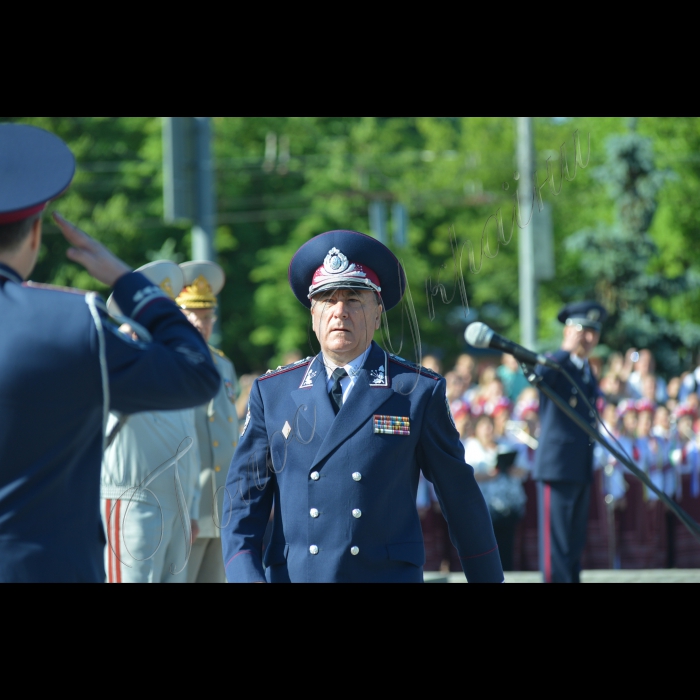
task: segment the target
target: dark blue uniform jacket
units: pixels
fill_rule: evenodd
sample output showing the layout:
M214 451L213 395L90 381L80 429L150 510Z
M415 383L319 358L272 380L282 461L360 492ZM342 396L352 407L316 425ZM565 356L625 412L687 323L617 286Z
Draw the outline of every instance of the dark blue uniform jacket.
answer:
M120 309L151 332L153 343L134 342L116 329L86 295L23 285L17 273L0 263L0 501L0 582L104 582L103 547L105 542L99 509L99 492L105 410L133 413L143 411L179 409L205 403L217 392L220 380L205 342L174 304L138 272L125 275L117 282L114 293Z
M490 517L448 412L444 378L388 354L375 343L345 404L335 417L327 390L327 376L321 355L258 378L253 385L246 427L228 473L222 536L227 579L233 582L421 582L425 558L422 534L415 503L420 471L433 482L469 581L502 582L503 575ZM410 424L409 435L375 433L376 415ZM262 551L263 535L274 503L274 531L263 562Z
M593 477L593 446L585 433L544 395L540 392L540 446L537 451L534 478L543 481L565 481L581 483L589 483ZM573 387L562 373L539 365L536 371L552 389L581 416L593 426L597 425L595 415L582 399L582 393L594 407L599 394L599 390L594 376L589 374L589 382L585 381L584 371L577 368L571 360L568 352L559 350L551 357L565 368L577 384Z

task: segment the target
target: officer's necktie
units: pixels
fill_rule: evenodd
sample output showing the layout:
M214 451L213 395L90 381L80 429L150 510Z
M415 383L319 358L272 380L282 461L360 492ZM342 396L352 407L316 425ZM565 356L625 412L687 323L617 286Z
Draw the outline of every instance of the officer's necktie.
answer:
M591 373L590 366L587 360L584 360L583 371L583 376L584 382L589 383L590 383L591 379Z
M336 416L343 404L343 391L340 383L342 379L348 376L346 370L342 368L337 368L332 375L333 383L330 394L331 398L331 402Z

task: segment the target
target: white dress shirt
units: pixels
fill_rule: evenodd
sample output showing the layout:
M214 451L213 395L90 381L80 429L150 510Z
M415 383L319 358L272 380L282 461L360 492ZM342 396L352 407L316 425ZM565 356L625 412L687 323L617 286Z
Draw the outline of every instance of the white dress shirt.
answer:
M340 383L343 393L343 403L345 403L351 391L357 380L358 375L364 364L371 349L371 344L365 352L347 364L343 366L348 376L341 379ZM328 378L327 383L327 390L330 394L333 384L332 376L334 371L342 366L336 365L328 358L324 354L323 359Z

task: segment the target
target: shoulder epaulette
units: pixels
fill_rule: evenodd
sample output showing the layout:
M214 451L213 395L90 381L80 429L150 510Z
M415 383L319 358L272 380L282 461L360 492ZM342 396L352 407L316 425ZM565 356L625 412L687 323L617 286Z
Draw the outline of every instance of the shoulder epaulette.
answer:
M87 290L65 287L27 281L22 285L27 288L40 289L75 294L83 296L88 294Z
M228 360L228 359L224 353L220 350L210 345L208 346L211 352L224 359Z
M308 366L313 359L312 357L309 357L286 366L281 366L274 370L270 369L263 375L259 377L259 381L265 380L279 375L302 367Z
M410 369L417 372L421 375L432 379L438 381L443 377L429 369L406 360L405 359L395 355L388 354L390 361Z

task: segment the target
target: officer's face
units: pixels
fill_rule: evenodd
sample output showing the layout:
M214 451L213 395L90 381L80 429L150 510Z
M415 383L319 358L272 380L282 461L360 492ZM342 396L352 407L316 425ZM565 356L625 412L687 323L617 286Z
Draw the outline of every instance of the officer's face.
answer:
M314 331L318 339L324 354L337 364L346 364L360 355L367 349L380 325L382 307L377 303L375 295L369 291L340 289L320 294L313 299L311 311Z
M193 326L198 329L207 342L210 340L217 317L214 309L182 309L183 312Z

